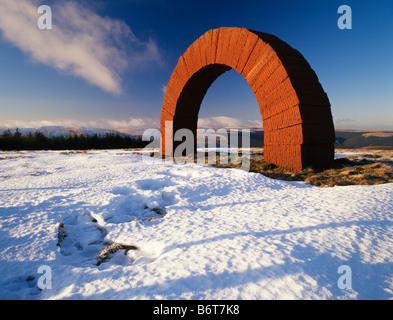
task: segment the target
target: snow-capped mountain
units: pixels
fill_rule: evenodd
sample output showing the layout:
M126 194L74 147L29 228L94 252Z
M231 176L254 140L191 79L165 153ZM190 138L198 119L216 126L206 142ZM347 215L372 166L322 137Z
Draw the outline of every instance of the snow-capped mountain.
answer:
M140 130L135 130L127 128L115 130L113 129L95 128L77 127L53 126L46 126L38 128L24 128L18 129L23 135L30 133L40 132L49 137L63 136L65 137L75 135L93 135L98 134L96 135L114 134L118 133L122 135L135 136L141 135ZM17 129L10 129L11 133L14 133ZM7 129L0 129L0 134L6 130Z

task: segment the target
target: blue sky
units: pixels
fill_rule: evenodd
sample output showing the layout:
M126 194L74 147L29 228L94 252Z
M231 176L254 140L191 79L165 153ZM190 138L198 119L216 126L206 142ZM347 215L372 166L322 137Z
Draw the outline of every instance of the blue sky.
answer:
M166 85L179 57L193 41L209 29L225 26L244 27L274 34L302 53L316 73L330 100L336 128L358 129L393 130L393 4L392 0L360 1L302 1L224 1L114 0L110 1L2 0L0 6L0 127L37 127L45 125L57 125L117 128L124 127L153 127L158 125ZM261 121L256 100L243 77L232 70L219 77L209 90L203 102L199 116L203 125L253 125ZM52 30L39 30L37 26L37 8L44 3L52 7ZM346 4L352 8L352 30L340 30L336 24L340 16L337 12L338 6Z

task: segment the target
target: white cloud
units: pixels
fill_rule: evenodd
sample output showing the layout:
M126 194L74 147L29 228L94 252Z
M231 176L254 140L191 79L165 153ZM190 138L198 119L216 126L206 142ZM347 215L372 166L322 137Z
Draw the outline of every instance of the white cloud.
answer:
M126 128L131 129L160 128L160 119L156 118L142 117L130 117L123 119L108 119L84 120L60 118L52 120L30 120L26 121L16 120L0 121L0 128L38 128L46 126L82 127L112 129L124 129ZM234 118L223 116L200 118L198 118L198 127L207 129L232 128L262 128L262 120L241 120Z
M102 120L103 124L107 123L107 128L115 129L126 128L132 128L136 129L143 128L158 128L160 127L160 123L159 119L147 118L134 118L130 117L130 118L123 120Z
M257 127L262 128L262 120L242 120L230 117L224 116L214 116L216 117L212 117L200 118L198 120L198 127L201 128L211 128L215 129L220 128L231 128L229 127L238 128L252 128Z
M98 128L107 129L121 129L125 128L129 129L150 128L159 128L160 124L159 119L147 118L136 118L130 117L124 120L110 119L100 119L87 121L74 119L66 119L60 118L52 120L33 120L27 121L13 120L5 121L0 123L0 128L38 128L48 126L78 127Z
M32 60L52 67L56 69L81 78L93 85L113 94L118 94L122 93L121 80L121 73L126 69L139 67L151 62L161 63L161 57L156 43L151 39L144 41L139 40L132 32L127 24L122 21L100 16L87 8L74 1L58 1L52 7L52 30L40 30L37 26L37 20L41 15L36 12L41 4L34 0L0 0L0 28L4 39L10 42L29 56Z

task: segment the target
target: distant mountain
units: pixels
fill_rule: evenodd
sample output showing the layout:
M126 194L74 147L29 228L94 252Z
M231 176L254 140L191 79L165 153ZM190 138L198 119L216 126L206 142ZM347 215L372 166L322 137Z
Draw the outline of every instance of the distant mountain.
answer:
M346 130L336 130L336 137L335 146L338 148L360 148L393 149L393 131L368 131ZM132 129L128 128L121 128L116 130L112 129L78 127L50 126L44 126L46 127L34 128L22 128L18 130L23 134L33 133L38 131L49 137L53 137L62 136L66 137L74 135L85 135L89 136L97 134L99 136L103 136L107 134L116 134L118 133L123 136L139 137L144 133L147 128ZM263 147L264 130L251 129L250 136L250 143L251 147ZM241 131L239 128L239 144L241 141ZM11 133L14 133L16 129L10 129ZM0 129L0 135L5 129Z
M120 135L131 136L139 136L139 130L134 133L132 130L124 130L120 129L118 130L97 128L75 127L53 126L46 126L38 128L25 128L17 129L24 135L31 133L40 132L48 137L57 137L62 136L66 137L76 135L92 136L96 134L99 136L103 136L107 134L115 134L119 133ZM11 133L15 133L16 129L10 129ZM6 130L7 129L0 129L0 134Z
M382 149L393 150L393 131L365 131L343 130L336 130L335 135L336 135L335 146L337 148L344 148L353 149L357 148L376 149ZM250 147L263 147L264 135L264 130L251 130L250 135ZM241 131L239 131L239 135L238 140L241 141Z
M374 149L393 149L393 131L370 131L340 130L336 130L336 137L335 146L339 148L363 148Z
M381 149L393 149L393 131L365 131L343 130L336 130L335 135L336 135L335 146L337 148L347 148L352 149L356 148ZM263 143L264 131L252 131L250 135L251 141L250 140L251 147L262 147Z
M352 149L356 148L381 149L393 149L393 131L365 131L343 130L336 130L335 135L336 135L335 146L337 148L347 148ZM264 132L255 130L256 131L251 131L250 137L251 139L250 143L252 147L263 147L263 142Z

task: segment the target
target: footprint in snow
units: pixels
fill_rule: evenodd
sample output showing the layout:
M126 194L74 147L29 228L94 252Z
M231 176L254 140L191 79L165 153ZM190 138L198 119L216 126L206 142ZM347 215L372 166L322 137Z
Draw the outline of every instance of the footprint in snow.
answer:
M139 189L144 190L148 190L155 191L165 189L163 188L168 187L173 185L175 184L170 181L162 179L145 179L141 180L135 181Z
M77 262L77 264L89 263L94 262L98 254L104 247L104 239L106 235L106 230L97 224L97 220L89 214L84 215L78 214L80 215L71 215L63 220L64 221L58 223L57 230L57 245L59 248L59 252L65 257L70 257L69 261L73 263Z
M58 223L57 243L61 255L70 263L78 265L88 263L92 263L98 266L105 262L109 262L113 264L127 265L131 263L139 262L143 261L148 262L155 259L158 254L154 251L131 244L108 243L104 240L107 234L106 229L99 224L98 219L104 225L107 223L122 223L134 221L149 221L163 218L167 213L166 206L176 202L176 192L160 190L171 185L163 180L158 183L155 179L138 180L137 185L142 189L141 193L131 188L125 186L121 187L117 187L112 190L113 194L118 195L103 210L99 216L95 217L90 214L74 214L67 217L62 222Z
M128 187L117 187L112 190L113 194L117 195L105 209L105 211L102 215L103 219L111 223L121 223L135 221L148 221L162 218L166 215L167 211L166 207L177 202L176 197L176 192L172 191L162 190L172 185L171 182L160 180L147 179L135 181L141 191L135 190Z
M112 200L108 206L102 211L101 215L105 222L112 223L122 223L134 221L146 221L163 218L166 213L165 204L160 195L161 200L155 196L147 196L134 192L130 194L122 194Z
M158 255L156 251L151 249L147 246L142 247L131 244L122 244L114 242L106 242L105 239L107 232L105 228L99 225L98 221L90 214L84 215L72 215L64 219L64 222L59 222L57 226L57 244L60 253L67 263L77 266L86 265L94 265L99 266L104 263L106 263L126 266L138 262L149 262L155 259Z

